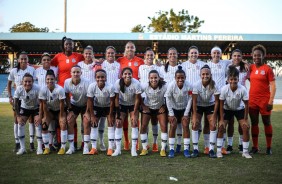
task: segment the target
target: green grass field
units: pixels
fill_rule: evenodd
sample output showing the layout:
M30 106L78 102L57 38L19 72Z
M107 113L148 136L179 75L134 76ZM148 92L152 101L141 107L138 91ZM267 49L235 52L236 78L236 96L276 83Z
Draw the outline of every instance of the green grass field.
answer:
M123 151L121 156L117 157L108 157L105 152L99 152L99 155L82 155L82 152L77 152L73 155L57 155L55 152L47 156L28 152L26 155L18 156L12 152L14 147L12 110L9 104L0 102L0 183L99 183L198 183L282 183L282 126L281 121L282 106L275 106L272 117L272 121L274 133L273 140L273 156L265 156L265 142L264 129L260 121L260 135L259 143L261 151L251 159L243 159L236 149L231 155L226 156L222 159L211 159L201 153L199 158L191 159L187 159L181 154L172 159L165 158L161 158L158 153L151 153L147 156L130 157L130 151ZM233 148L237 148L238 141L237 132L235 130L234 144ZM203 142L202 137L199 144L201 152L203 149ZM178 182L169 180L171 176L177 178ZM26 136L26 144L29 140Z

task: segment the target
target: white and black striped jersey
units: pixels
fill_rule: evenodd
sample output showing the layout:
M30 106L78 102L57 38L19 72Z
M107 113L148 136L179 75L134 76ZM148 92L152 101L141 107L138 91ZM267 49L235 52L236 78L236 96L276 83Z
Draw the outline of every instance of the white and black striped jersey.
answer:
M219 88L220 90L226 83L226 73L229 65L231 61L229 60L220 60L218 63L208 62L208 64L211 69L212 78L215 82Z
M39 94L39 99L41 100L45 100L48 108L49 109L53 111L57 111L60 110L60 100L66 99L65 92L64 88L56 84L55 83L55 87L51 92L47 86L45 86L41 87Z
M137 94L141 94L142 92L141 86L139 81L133 78L131 80L131 84L129 86L125 86L125 93L121 92L120 89L120 85L119 83L120 79L116 81L115 86L115 93L118 93L119 95L119 102L121 105L130 106L135 104L135 95Z
M197 81L201 79L200 75L200 71L201 69L206 63L202 61L198 60L197 61L196 63L192 63L188 60L189 61L184 62L181 64L182 68L185 72L186 76L186 80L191 84L194 86L197 82Z
M164 80L165 82L170 83L170 82L175 80L175 74L178 69L178 65L174 66L172 66L168 65L168 69L166 73L165 68L165 66L161 66L160 71L160 75Z
M27 66L27 68L25 70L14 68L11 70L9 75L8 78L9 81L13 81L16 85L16 87L21 85L22 83L23 76L27 73L31 74L33 77L35 81L35 69L33 67L29 66Z
M46 76L47 70L43 69L43 67L40 67L35 70L35 74L36 82L37 80L39 86L42 87L46 85ZM57 78L58 72L58 68L53 66L51 66L50 69L52 69L54 72L56 78Z
M214 95L219 95L220 93L220 91L216 85L215 84L214 89L211 90L209 89L210 85L207 85L205 88L202 84L202 82L200 79L193 87L192 95L193 94L197 94L197 106L204 106L202 107L210 106L215 104L215 99Z
M149 80L149 72L153 70L156 70L159 74L160 77L160 67L159 67L156 65L144 65L146 64L139 66L138 75L139 80L141 84L141 85L148 84Z
M40 88L37 84L33 84L32 89L27 92L24 88L24 86L22 85L18 86L14 94L14 98L17 98L21 100L21 107L25 109L33 110L39 108L39 103L38 96Z
M182 89L180 89L177 85L175 80L168 84L167 90L165 94L167 107L169 112L169 116L174 116L174 114L173 109L177 110L181 110L185 109L184 115L187 117L191 107L192 99L191 95L189 95L189 91L192 91L192 85L187 81L185 81Z
M224 109L227 110L240 110L245 108L245 106L243 102L243 100L248 100L249 98L248 92L247 91L245 87L239 84L238 83L238 88L233 92L230 87L230 84L226 84L221 90L220 96L219 99L225 101L224 104Z
M167 86L166 84L161 87L161 90L158 86L156 89L154 89L147 83L146 85L142 86L142 90L145 95L144 102L145 105L151 109L159 109L161 106L165 104L165 100L164 96L167 90Z
M107 75L107 83L112 84L114 86L116 81L119 79L120 69L120 65L119 63L115 61L113 63L109 63L106 59L102 64L102 69L104 69L106 71Z
M73 84L71 78L70 78L66 80L65 81L64 85L65 93L70 93L71 95L71 104L76 105L74 106L82 107L87 105L87 91L90 84L90 81L84 78L81 78L80 83L76 85Z
M93 61L91 64L87 64L83 62L85 61L80 61L77 65L81 67L81 69L82 73L81 78L84 78L88 80L92 83L96 81L95 78L95 71L93 70L94 66L95 63Z
M106 83L103 89L100 89L95 81L93 84L92 82L88 88L87 97L95 98L94 99L94 106L101 107L109 107L110 105L110 98L115 96L114 87L114 86L108 83Z

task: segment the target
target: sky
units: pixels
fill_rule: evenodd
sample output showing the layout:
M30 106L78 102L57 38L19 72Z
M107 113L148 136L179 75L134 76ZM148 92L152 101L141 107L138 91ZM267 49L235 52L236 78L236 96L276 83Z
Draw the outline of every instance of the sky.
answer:
M130 33L132 28L138 24L147 25L151 22L148 17L156 16L156 12L160 10L165 11L172 9L177 12L183 9L188 10L190 15L198 16L200 20L206 21L198 30L202 33L229 33L252 34L282 34L282 13L281 9L282 5L282 0L201 0L143 0L139 1L135 0L67 0L67 32L82 33ZM64 32L64 0L0 0L0 32L8 32L13 25L24 22L29 22L40 28L48 27L51 32Z

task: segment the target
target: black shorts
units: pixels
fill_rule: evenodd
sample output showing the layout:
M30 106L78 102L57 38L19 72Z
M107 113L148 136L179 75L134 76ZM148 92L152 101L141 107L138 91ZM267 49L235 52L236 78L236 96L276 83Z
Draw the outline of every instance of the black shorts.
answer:
M71 103L71 107L74 114L78 116L80 113L83 114L87 111L86 110L87 106L79 107L72 104Z
M197 106L197 114L203 115L204 111L206 115L209 115L214 113L214 105L210 105L212 106L204 106L206 107L202 106Z
M36 116L39 115L39 108L33 110L27 109L21 107L20 110L19 114L22 116L28 117L32 116Z
M107 117L108 116L110 111L110 107L99 107L95 106L93 107L94 113L95 116L100 118L101 117Z
M58 116L60 112L60 110L56 111L54 111L50 109L47 110L52 114L55 119L58 119Z
M230 110L225 110L224 108L224 120L230 121L233 117L234 116L236 117L237 121L244 119L244 117L245 109L239 110L234 110L236 111Z
M134 111L134 105L127 106L123 105L120 105L120 112L126 113L130 113L130 112Z
M162 114L167 113L167 109L164 109L166 110L162 113L159 113L159 109L153 109L149 108L149 111L151 112L145 112L145 113L142 111L143 114L147 114L151 116L159 115Z

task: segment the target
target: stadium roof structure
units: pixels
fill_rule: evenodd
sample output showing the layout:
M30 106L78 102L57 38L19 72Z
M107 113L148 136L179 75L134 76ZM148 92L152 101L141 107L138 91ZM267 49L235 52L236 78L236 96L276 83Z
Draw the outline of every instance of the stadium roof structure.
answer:
M282 34L225 34L203 33L0 33L0 54L5 55L9 53L15 53L21 51L25 51L31 54L42 54L43 52L47 52L54 54L61 52L61 39L65 36L71 38L75 41L75 50L80 51L88 45L93 46L95 55L102 56L107 46L114 46L120 56L123 53L125 44L129 41L133 41L136 45L137 55L142 55L145 51L147 47L150 47L158 53L159 57L165 57L168 49L171 47L175 47L178 51L181 57L187 57L188 48L193 45L197 46L200 52L200 56L209 56L211 48L216 45L220 47L224 54L228 55L233 49L237 48L241 50L246 57L250 56L251 50L254 45L261 44L265 46L267 50L267 59L282 59Z

